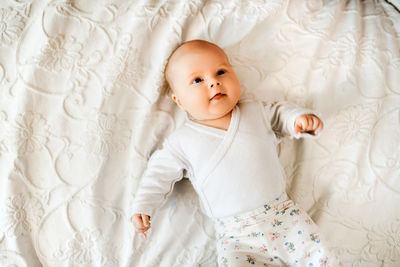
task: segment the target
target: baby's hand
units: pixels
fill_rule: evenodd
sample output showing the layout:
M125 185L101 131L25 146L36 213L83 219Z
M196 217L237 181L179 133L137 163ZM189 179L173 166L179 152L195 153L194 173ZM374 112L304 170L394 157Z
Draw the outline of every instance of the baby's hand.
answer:
M321 120L316 116L312 114L305 114L296 118L294 128L295 134L299 133L306 133L314 135L317 135L323 128L323 124Z
M136 229L136 233L137 232L142 234L145 239L146 237L146 236L145 232L151 227L150 222L150 216L143 214L134 214L131 218L131 220L133 224Z

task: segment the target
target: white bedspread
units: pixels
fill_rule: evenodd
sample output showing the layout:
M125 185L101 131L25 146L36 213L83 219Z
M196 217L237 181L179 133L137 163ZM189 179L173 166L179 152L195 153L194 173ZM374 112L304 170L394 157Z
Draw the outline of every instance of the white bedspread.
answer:
M183 121L183 115L166 96L162 72L169 53L181 42L190 39L204 39L217 43L227 52L243 86L243 98L251 97L266 100L284 99L318 111L325 122L325 129L320 138L298 141L287 139L280 146L280 158L287 174L288 191L292 198L308 210L346 266L400 266L400 1L268 0L209 0L128 1L90 0L62 1L2 0L0 4L0 266L217 266L212 222L200 212L198 199L189 181L185 179L177 184L171 197L152 220L152 227L146 240L135 234L129 220L129 210L148 158L168 134Z

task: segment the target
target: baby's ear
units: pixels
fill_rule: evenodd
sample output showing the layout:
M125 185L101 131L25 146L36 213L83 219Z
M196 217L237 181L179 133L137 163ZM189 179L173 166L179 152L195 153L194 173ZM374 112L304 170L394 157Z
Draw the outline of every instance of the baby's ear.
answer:
M172 94L171 97L174 102L185 112L186 112L184 108L183 108L179 99L175 94Z

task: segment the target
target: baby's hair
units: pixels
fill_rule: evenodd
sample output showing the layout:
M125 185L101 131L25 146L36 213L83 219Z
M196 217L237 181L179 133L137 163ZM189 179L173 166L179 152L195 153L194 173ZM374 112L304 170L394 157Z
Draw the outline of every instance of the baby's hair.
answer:
M166 65L165 64L163 75L164 73L164 79L166 82L166 92L168 96L172 96L171 95L173 91L172 87L167 78L166 74L169 64L170 60L177 50L184 45L190 43L196 43L196 42L214 46L220 49L222 49L221 48L214 44L205 40L197 39L192 40L186 41L178 45L171 53L167 60Z
M166 92L168 96L171 96L172 92L173 91L171 86L166 76L166 72L171 58L174 53L184 44L187 42L182 42L184 43L179 44L171 53L168 58L164 68L163 75L164 75L164 79L166 82Z

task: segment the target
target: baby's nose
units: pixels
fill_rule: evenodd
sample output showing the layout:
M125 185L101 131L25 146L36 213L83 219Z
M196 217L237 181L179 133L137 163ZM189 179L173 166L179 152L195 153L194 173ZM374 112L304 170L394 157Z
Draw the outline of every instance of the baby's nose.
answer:
M218 85L218 86L222 84L219 82L212 82L212 84L211 82L209 86L211 87L211 88L215 86L213 85Z

